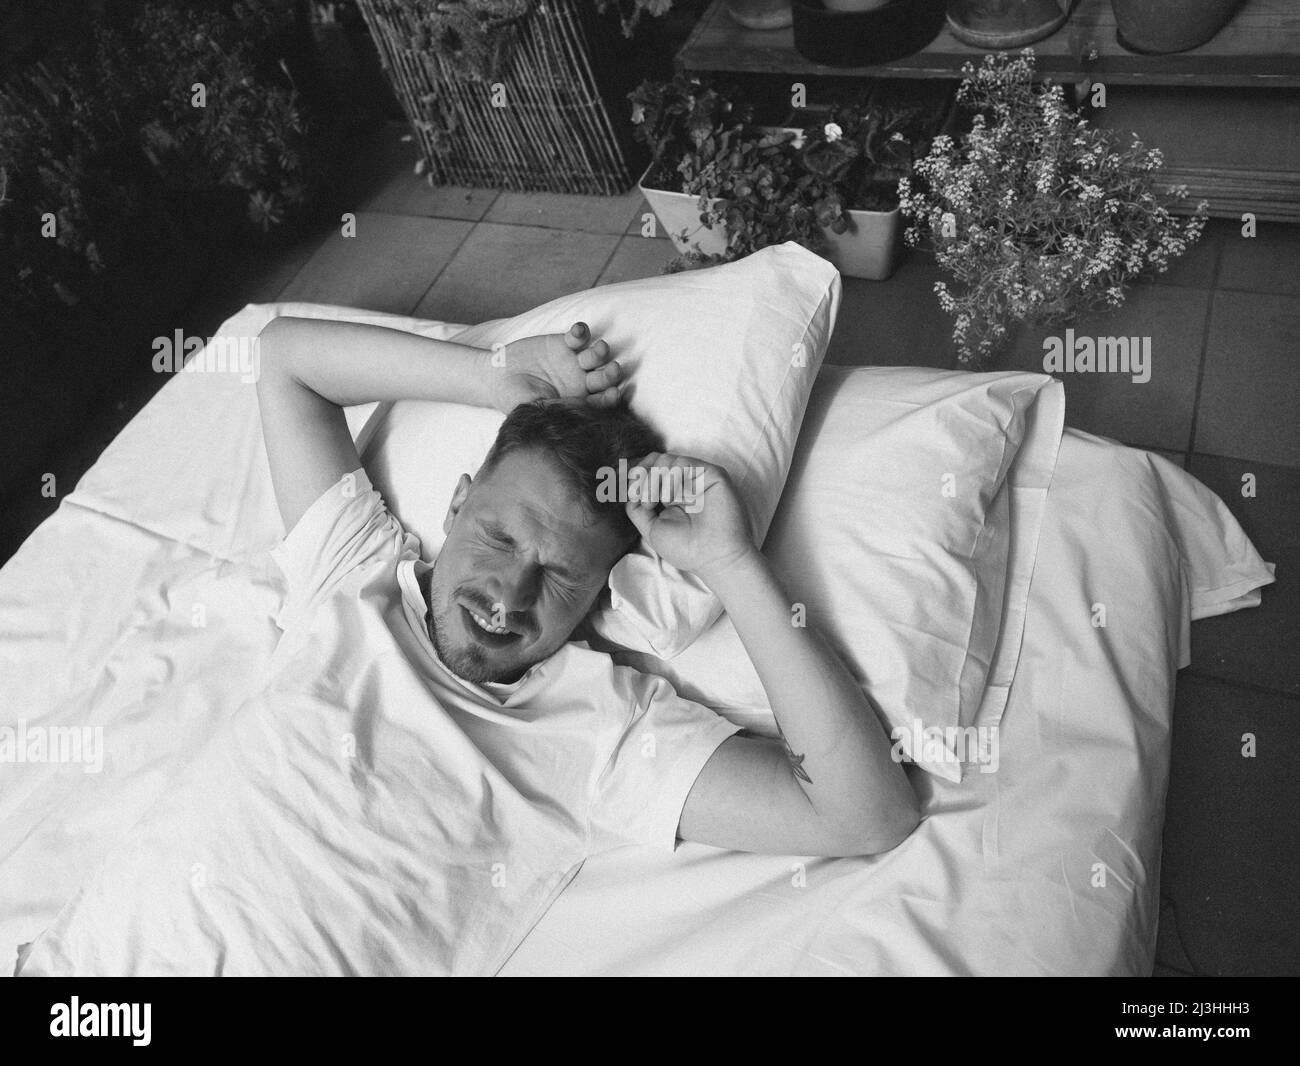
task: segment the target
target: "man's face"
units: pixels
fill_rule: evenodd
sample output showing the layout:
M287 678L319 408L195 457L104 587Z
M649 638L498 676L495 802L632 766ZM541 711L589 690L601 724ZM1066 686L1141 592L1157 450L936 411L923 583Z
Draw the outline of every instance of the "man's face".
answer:
M610 569L628 547L607 523L594 521L573 493L554 460L538 449L522 448L506 454L493 469L472 482L463 475L445 521L447 539L434 564L430 585L432 636L440 658L459 676L471 682L509 682L562 646L592 606L606 582Z

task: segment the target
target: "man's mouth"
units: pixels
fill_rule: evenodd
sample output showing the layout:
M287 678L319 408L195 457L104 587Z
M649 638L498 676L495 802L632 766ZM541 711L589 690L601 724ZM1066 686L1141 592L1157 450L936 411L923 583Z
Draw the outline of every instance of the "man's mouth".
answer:
M495 626L491 621L474 610L462 604L460 608L465 617L466 627L480 643L492 648L501 648L509 646L519 640L521 635L506 626Z

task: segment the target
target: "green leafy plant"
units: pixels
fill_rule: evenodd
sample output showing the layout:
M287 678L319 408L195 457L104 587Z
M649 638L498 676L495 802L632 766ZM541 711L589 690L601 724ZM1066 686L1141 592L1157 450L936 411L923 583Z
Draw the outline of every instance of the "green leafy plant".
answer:
M739 258L769 245L792 240L814 250L824 243L824 232L844 233L850 226L849 210L891 210L898 206L898 179L911 171L913 158L929 146L925 128L935 117L920 108L880 108L868 104L838 105L826 117L802 130L757 126L750 108L737 105L724 93L700 78L680 74L670 82L645 82L630 95L635 136L650 149L652 160L647 179L653 186L698 196L701 223L726 232L727 250L716 258L689 252L671 265L679 268Z
M502 75L516 40L519 21L538 8L537 0L394 0L414 29L411 44L416 52L431 50L457 73L474 80L494 80ZM672 7L672 0L595 0L595 9L602 14L612 9L618 13L624 35L631 37L643 16L662 16Z
M416 52L431 51L448 64L454 72L474 80L494 80L504 68L515 40L518 22L534 8L536 0L397 0L396 6L403 10L414 32L410 43Z
M199 217L220 228L241 215L262 232L279 226L303 209L317 181L306 147L307 129L296 90L283 68L273 76L264 73L254 43L283 28L292 15L287 3L238 4L227 14L214 7L182 8L154 1L143 6L126 26L95 25L82 45L52 54L8 81L0 95L0 166L6 174L6 203L0 204L0 289L14 300L76 302L102 273L184 245ZM194 85L201 83L207 107L195 106Z
M954 318L953 337L962 363L985 363L1006 344L1010 329L1018 322L1058 323L1088 308L1122 305L1125 286L1141 274L1161 272L1202 235L1208 205L1200 203L1191 218L1177 218L1170 208L1187 198L1185 187L1162 187L1158 176L1163 163L1160 151L1146 148L1135 136L1127 145L1067 105L1061 86L1034 83L1035 54L1028 48L1018 56L987 56L979 67L967 63L957 99L972 112L969 132L959 138L936 136L928 155L917 161L915 178L903 178L901 207L913 222L906 235L909 244L932 243L938 262L957 284L935 283L941 308Z
M833 108L824 123L810 126L801 137L800 160L805 169L821 178L829 186L818 206L818 223L838 234L848 229L847 210L891 211L899 205L898 182L912 173L915 160L927 153L936 116L924 107L854 105Z
M723 228L727 235L726 260L737 259L770 245L793 241L815 249L823 240L817 219L819 202L825 195L827 185L800 165L798 153L793 148L795 134L782 130L750 132L740 127L711 132L694 152L683 157L678 166L682 191L699 197L701 220L712 228Z
M751 115L747 110L735 108L730 99L701 78L679 74L670 81L643 81L629 96L632 106L631 118L635 138L649 149L652 161L651 180L673 184L679 160L699 149L710 136L725 130L742 130L750 125Z

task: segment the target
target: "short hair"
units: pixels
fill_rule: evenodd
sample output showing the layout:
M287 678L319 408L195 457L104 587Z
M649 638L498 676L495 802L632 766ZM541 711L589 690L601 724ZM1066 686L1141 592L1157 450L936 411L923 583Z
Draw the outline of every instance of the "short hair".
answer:
M478 474L487 474L505 456L520 449L535 448L543 451L557 462L590 518L608 524L629 547L639 533L626 514L624 502L602 500L596 495L602 469L617 468L621 458L631 466L647 453L664 449L657 432L623 404L599 409L581 400L539 399L517 405L506 416Z

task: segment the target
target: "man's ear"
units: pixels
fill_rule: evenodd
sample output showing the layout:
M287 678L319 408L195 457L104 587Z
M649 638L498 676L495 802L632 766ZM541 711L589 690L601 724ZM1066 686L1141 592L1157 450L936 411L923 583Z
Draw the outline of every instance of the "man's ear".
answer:
M472 480L468 474L462 474L455 490L445 517L443 529L445 534L450 534L454 520L463 506L468 495Z

